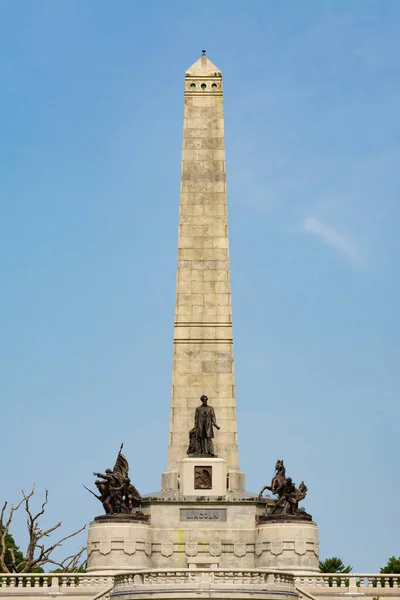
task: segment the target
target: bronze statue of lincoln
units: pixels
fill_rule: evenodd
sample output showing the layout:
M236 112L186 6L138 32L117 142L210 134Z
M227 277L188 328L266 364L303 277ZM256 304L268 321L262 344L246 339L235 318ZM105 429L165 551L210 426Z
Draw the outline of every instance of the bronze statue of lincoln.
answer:
M220 429L216 422L215 413L213 407L208 405L208 397L204 395L200 398L202 404L195 409L194 432L197 442L197 452L200 454L214 456L214 448L212 440L214 436L213 428Z

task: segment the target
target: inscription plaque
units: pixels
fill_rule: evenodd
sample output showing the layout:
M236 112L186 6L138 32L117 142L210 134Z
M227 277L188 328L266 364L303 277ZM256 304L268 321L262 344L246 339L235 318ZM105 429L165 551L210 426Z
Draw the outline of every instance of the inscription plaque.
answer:
M212 466L194 466L194 489L212 489Z
M180 508L180 521L227 521L227 509L192 509Z

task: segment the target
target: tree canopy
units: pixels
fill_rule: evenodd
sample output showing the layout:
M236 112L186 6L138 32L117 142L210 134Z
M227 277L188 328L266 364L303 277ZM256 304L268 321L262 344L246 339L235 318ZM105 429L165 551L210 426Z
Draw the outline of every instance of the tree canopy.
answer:
M390 574L393 573L400 574L400 557L397 557L393 556L389 558L388 562L385 567L380 568L380 573L386 573Z
M4 540L5 548L4 561L8 571L12 571L13 557L14 557L16 562L21 563L24 558L23 554L20 549L16 544L12 534L6 533ZM1 541L2 536L0 536L0 555L2 554L3 548ZM1 532L3 534L5 529L3 525Z
M17 505L13 505L7 510L9 502L5 501L0 511L0 572L5 573L43 573L43 567L51 565L61 568L64 572L74 572L85 567L79 563L85 550L85 546L77 553L66 558L62 562L54 560L53 551L61 546L63 542L79 534L86 526L71 534L63 537L48 547L42 542L61 526L61 521L46 530L41 529L40 522L48 502L48 491L46 490L44 500L39 511L35 514L31 510L30 501L34 494L34 486L29 494L22 491L22 498ZM15 542L10 530L14 514L24 505L27 520L28 544L26 551L22 552Z
M335 557L331 557L319 562L319 566L320 572L325 573L350 573L352 570L352 566L350 565L345 566L341 558Z

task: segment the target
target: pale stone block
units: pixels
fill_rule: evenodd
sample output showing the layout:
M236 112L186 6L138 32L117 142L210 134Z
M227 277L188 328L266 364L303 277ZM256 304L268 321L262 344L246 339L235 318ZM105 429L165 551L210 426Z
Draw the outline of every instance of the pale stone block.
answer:
M229 304L225 305L218 304L216 308L217 312L217 315L221 315L228 316L230 320L232 317L232 312L231 307Z
M184 136L186 139L191 138L224 138L224 133L223 129L219 128L214 129L210 129L204 128L206 129L184 129Z
M214 216L222 216L226 215L226 206L223 204L214 204L210 205L204 205L203 210L205 216L211 215ZM209 185L221 185L218 183L213 183Z
M194 237L193 231L194 227L193 225L189 224L184 224L179 227L178 247L180 246L180 242L181 238L187 237L191 238Z
M171 438L171 446L173 447L178 446L182 446L183 448L187 448L188 444L188 430L184 431L173 431ZM177 456L181 456L180 452L177 452ZM187 453L185 452L182 454L184 455Z
M319 549L318 532L316 524L312 522L302 521L297 522L275 523L267 523L259 525L257 529L256 539L256 543L261 545L262 551L260 555L256 554L255 563L256 568L266 568L277 569L290 572L315 573L319 572Z
M223 149L215 149L213 152L213 157L212 157L214 160L218 160L225 161L225 150Z
M229 271L217 271L217 273L216 278L218 282L222 282L222 281L231 283L230 282Z
M185 111L185 116L188 121L193 120L202 120L203 122L207 122L207 120L215 118L221 118L221 112L220 108L212 105L206 106L198 106L192 105L192 107L188 107Z
M229 398L230 399L234 397L234 385L226 385L224 386L220 384L219 378L217 378L217 389L216 398L219 403L223 406L230 406Z
M193 161L194 159L194 154L193 150L184 149L182 152L182 161Z
M219 161L206 159L206 160L201 161L203 168L206 173L212 174L214 178L209 178L210 181L226 181L226 170L224 161Z
M190 261L186 261L178 260L178 264L177 266L179 270L187 269L191 269L192 267L192 265Z
M230 302L230 298L229 294L225 293L219 293L217 294L216 295L216 302L218 306L229 306Z
M222 261L227 260L228 256L227 249L225 248L214 248L212 249L204 249L203 252L203 259L206 260L213 260Z
M176 340L189 339L189 327L176 327L174 330L174 339Z
M219 416L217 418L217 422L221 429L220 431L227 433L235 433L236 431L236 423L237 422L232 419L224 419Z
M210 306L204 306L203 309L203 318L207 320L215 320L216 316L216 307Z
M105 572L113 573L135 569L145 569L151 567L151 529L149 524L136 522L114 522L91 522L88 530L88 546L91 550L88 554L87 569L88 573Z
M187 410L188 406L188 403L187 398L175 398L172 393L172 396L171 401L173 402L174 406L174 408L180 408L183 410ZM172 381L174 384L174 377L172 377Z
M216 373L210 372L206 372L205 366L206 362L202 362L204 363L199 363L201 367L202 365L203 375L203 384L207 386L216 386L217 384L217 378Z
M203 336L203 328L201 327L193 327L193 325L190 329L190 338L193 339L201 339Z
M215 200L215 195L210 192L205 193L204 191L203 193L193 194L193 203L196 204L210 204L214 202Z
M180 201L181 205L184 204L190 204L194 203L192 201L193 194L186 192L181 192L180 197Z
M200 130L205 130L210 131L221 127L221 120L216 116L210 117L202 116L197 117L191 117L184 119L184 127L186 135L188 134L191 129L197 132Z
M193 205L193 215L202 215L204 212L204 206L200 205ZM202 187L200 186L199 185L198 191L202 191L200 188Z
M228 487L229 491L234 490L244 491L245 489L245 474L241 472L237 471L229 470L228 473Z
M226 237L221 237L215 238L214 236L213 241L213 247L215 248L228 249L228 238Z
M221 328L217 328L216 334L216 338L219 340L229 340L233 341L232 328L230 327L219 327Z
M204 303L212 306L216 306L217 302L217 296L215 293L212 293L208 294L204 294Z
M174 368L173 369L173 385L180 386L190 386L190 385L191 379L190 381L191 374L187 373L184 373L186 374L176 372ZM172 394L173 392L173 386L172 388Z
M178 251L178 259L181 260L193 260L194 258L194 253L193 248L179 248Z
M216 193L222 193L226 191L226 183L223 181L217 182L219 181L211 182L207 181L205 186L205 190L208 192L210 191Z
M226 193L223 193L220 192L216 193L212 193L214 201L212 202L215 204L222 204L226 206ZM226 219L224 224L225 226L227 225L227 221Z
M215 285L215 289L217 293L230 294L230 282L228 281L217 281Z
M228 446L226 447L232 446L236 444L236 438L234 434L233 433L223 432L221 429L218 433L218 439L217 441L219 446Z
M199 374L190 374L189 379L189 383L191 387L200 386L201 388L202 384L202 376L199 372Z
M217 334L216 333L216 328L214 327L207 327L203 328L203 338L208 340L213 339L215 339Z
M203 272L204 281L211 282L216 282L217 280L218 271L214 269L213 270L209 270L205 269Z
M180 282L190 282L191 280L191 270L189 269L178 269L177 272L177 281Z
M193 98L192 103L193 106L215 106L216 99L212 96L198 96Z
M228 373L218 373L217 383L219 388L225 387L233 387L234 383L234 377L232 372Z
M202 282L204 279L204 271L194 269L190 271L191 282ZM197 291L196 291L195 293L201 293Z
M178 243L179 249L190 249L194 247L194 239L193 237L185 236L181 236L179 237L179 241Z
M178 471L170 471L162 474L161 485L161 489L164 490L178 490L178 483L179 475Z
M191 367L190 361L187 361L179 360L179 357L175 355L174 360L175 361L174 368L174 373L179 374L189 374L192 372Z
M193 240L193 248L196 249L203 249L204 245L204 237L194 237Z
M181 186L181 191L186 192L205 192L209 191L207 186L211 182L203 181L192 181L182 181ZM181 206L181 214L185 214L189 215L192 214L200 214L193 212L189 212L190 206L185 205Z
M181 278L179 278L177 282L177 288L176 286L177 293L186 294L184 295L189 295L191 291L191 283L190 279L186 281Z
M184 138L185 140L186 147L187 149L198 150L204 148L204 139L202 138Z
M236 421L236 412L234 407L232 407L222 406L218 407L218 415L216 415L217 419L217 423L222 422L226 420Z
M202 164L202 168L207 172L221 173L225 173L225 162L221 160L222 161L212 160L205 160L200 164Z
M179 294L181 293L177 294L177 304L180 305L187 305L191 306L195 303L197 302L198 304L203 303L203 296L200 294Z
M186 458L181 461L180 470L180 487L181 493L185 496L194 496L198 497L205 496L225 496L227 492L226 485L226 461L221 458L205 458L196 457L192 458ZM195 471L196 467L202 468L211 467L212 471L212 485L211 489L195 489Z
M212 224L214 225L204 227L204 235L207 236L211 236L214 238L222 238L227 237L227 229L225 224Z
M216 158L215 157L215 151L210 149L201 149L197 150L194 150L193 159L197 161L204 161L206 160L211 161Z
M190 387L188 386L175 386L174 384L173 389L173 397L176 398L187 398L190 394Z
M204 142L204 148L210 150L214 150L214 151L220 148L220 138L216 137L210 137L212 138L205 139Z

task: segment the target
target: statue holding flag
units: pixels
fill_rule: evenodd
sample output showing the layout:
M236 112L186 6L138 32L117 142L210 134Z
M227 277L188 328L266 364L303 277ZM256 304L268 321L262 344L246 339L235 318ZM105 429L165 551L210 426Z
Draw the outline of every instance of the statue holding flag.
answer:
M84 486L89 491L99 500L102 502L105 511L107 515L118 514L135 514L142 515L141 511L134 510L141 505L141 495L131 482L128 474L129 468L128 462L126 458L122 453L123 443L121 445L113 470L107 468L104 474L100 473L92 473L98 478L95 483L100 495L96 494Z

